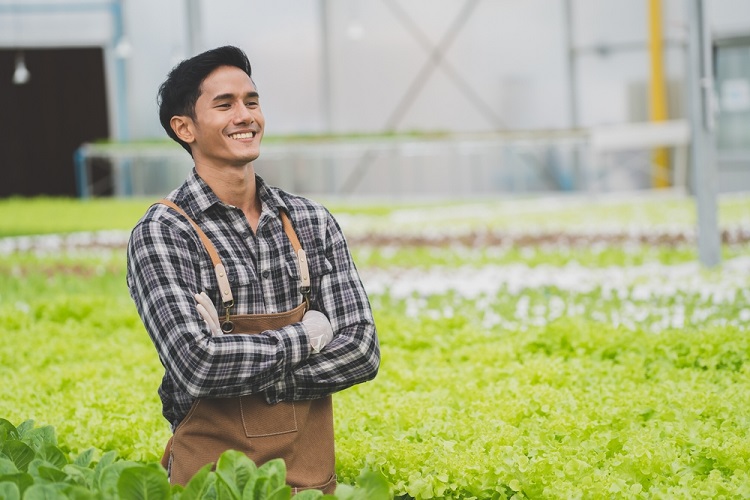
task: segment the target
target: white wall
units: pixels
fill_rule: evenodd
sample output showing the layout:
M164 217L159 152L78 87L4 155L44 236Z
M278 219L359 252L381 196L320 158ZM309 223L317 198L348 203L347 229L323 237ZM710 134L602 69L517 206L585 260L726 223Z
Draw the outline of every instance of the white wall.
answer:
M466 3L449 0L428 0L392 2L404 10L422 36L417 36L385 2L354 1L355 9L350 0L338 0L331 3L336 9L332 17L331 48L333 67L333 126L335 130L381 130L385 128L467 131L544 127L564 127L566 123L565 62L561 49L563 38L561 2L545 0L515 0L478 2L445 50L434 52L443 58L438 65L430 62L431 53L449 32ZM425 67L431 71L413 101L406 103L406 110L398 121L393 118L402 99ZM362 38L351 38L351 28L358 25L362 27Z
M389 127L401 130L485 131L499 129L567 128L571 123L563 0L480 0L447 50L442 53L444 64L431 67L423 86L395 121L398 104L425 64L431 47L440 41L467 2L447 0L201 0L200 5L203 30L201 43L204 48L230 43L243 47L250 57L267 118L268 134L334 132L377 132ZM647 5L646 0L572 0L579 119L582 126L627 121L633 105L629 90L634 83L648 82ZM125 31L132 47L126 65L128 135L132 138L163 137L156 113L156 90L170 68L189 51L184 0L124 0ZM112 21L106 9L60 13L19 13L11 7L22 2L5 0L0 5L0 47L98 45L106 48L109 89L116 95ZM686 32L684 0L664 0L667 78L683 79ZM712 0L709 5L714 33L750 33L750 0ZM25 4L81 5L84 1L25 0ZM414 35L396 12L404 11L420 34ZM324 12L328 23L327 46L320 26ZM111 96L112 124L117 122L116 96ZM88 0L93 6L109 2Z

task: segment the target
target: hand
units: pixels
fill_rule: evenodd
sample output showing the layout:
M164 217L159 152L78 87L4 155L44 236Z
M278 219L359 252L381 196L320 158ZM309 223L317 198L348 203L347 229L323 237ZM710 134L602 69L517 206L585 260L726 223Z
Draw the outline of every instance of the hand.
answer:
M329 320L323 313L314 310L310 310L303 315L302 323L308 334L313 352L318 353L333 339L333 331Z
M223 335L221 328L217 310L212 302L205 292L201 292L200 294L196 294L195 297L197 304L196 309L206 323L213 337L214 336Z

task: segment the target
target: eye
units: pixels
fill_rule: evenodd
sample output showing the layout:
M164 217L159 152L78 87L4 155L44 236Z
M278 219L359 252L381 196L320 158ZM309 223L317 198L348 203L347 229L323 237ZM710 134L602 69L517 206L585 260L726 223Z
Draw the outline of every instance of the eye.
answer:
M246 101L246 106L253 108L258 106L259 105L258 101L248 101L247 103Z

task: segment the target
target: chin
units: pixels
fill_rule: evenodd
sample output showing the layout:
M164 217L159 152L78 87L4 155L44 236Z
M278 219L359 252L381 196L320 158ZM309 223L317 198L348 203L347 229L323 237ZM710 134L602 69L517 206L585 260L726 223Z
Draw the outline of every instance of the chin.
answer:
M256 154L252 155L247 155L239 157L237 159L235 163L238 166L244 166L255 161L260 155L259 154Z
M257 148L250 150L239 151L235 151L234 155L237 161L248 162L254 161L256 159L260 156L260 150Z

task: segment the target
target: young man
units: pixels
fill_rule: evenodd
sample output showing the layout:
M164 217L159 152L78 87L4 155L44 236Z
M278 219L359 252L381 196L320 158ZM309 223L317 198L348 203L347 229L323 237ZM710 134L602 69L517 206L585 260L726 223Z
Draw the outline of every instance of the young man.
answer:
M185 182L162 202L152 206L134 228L128 246L128 288L166 371L159 389L164 414L174 433L164 457L172 482L185 483L203 465L214 462L225 449L240 449L257 462L284 457L289 485L299 489L315 487L329 492L335 488L331 394L375 377L379 366L379 346L369 302L338 224L324 206L265 184L256 174L252 163L259 156L265 121L247 57L239 48L226 46L202 53L175 66L159 90L159 116L166 133L191 154L195 167Z

